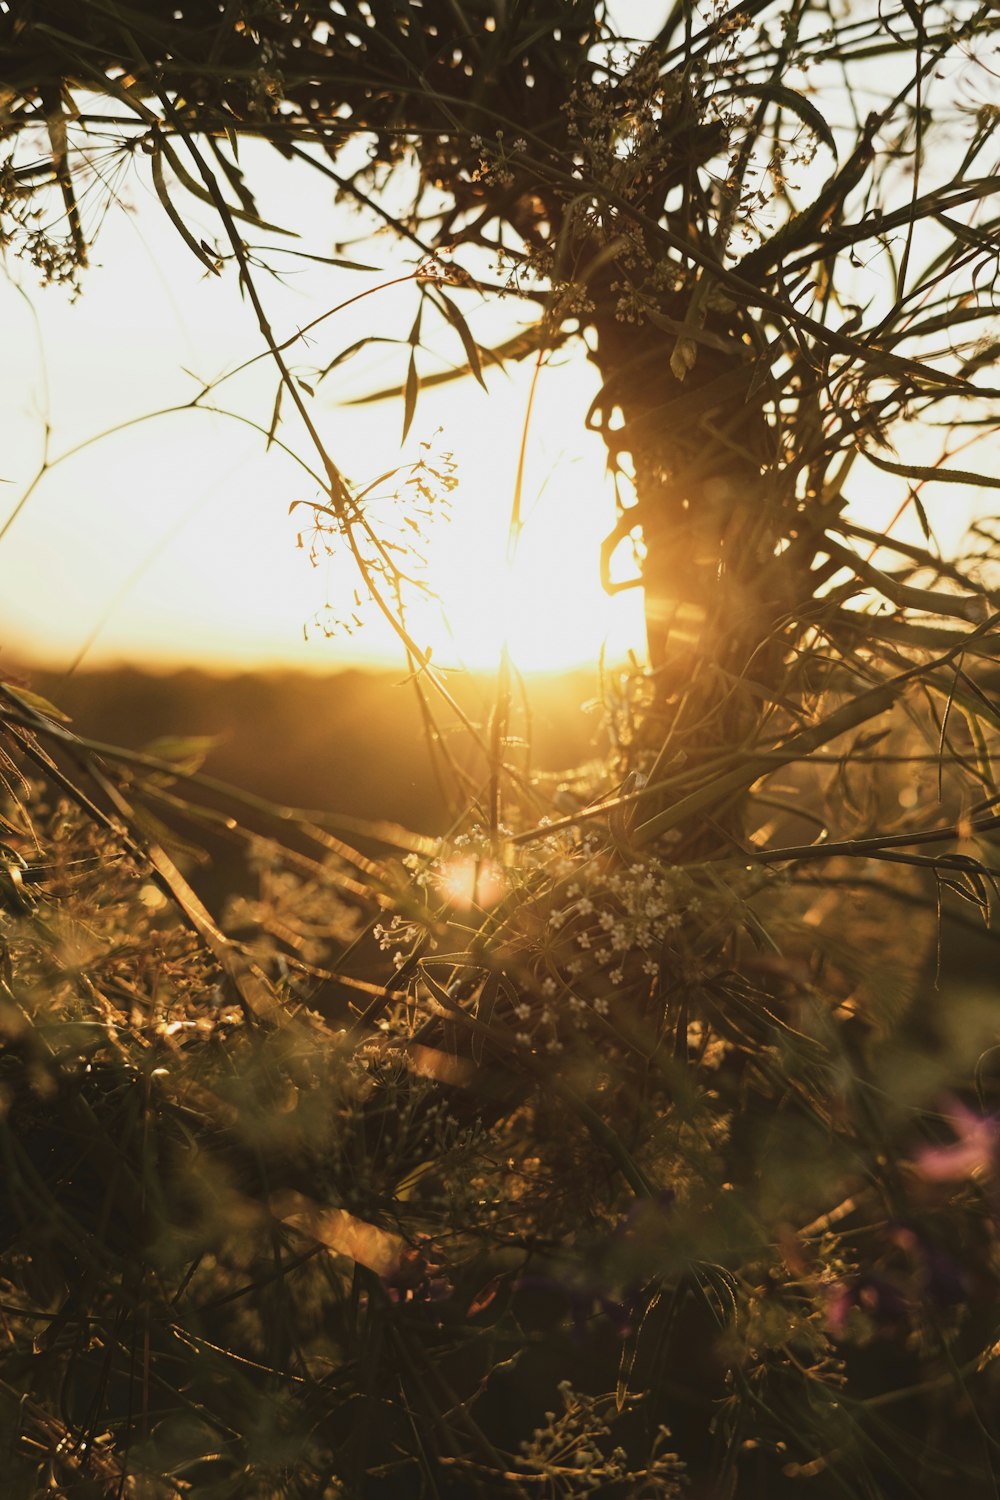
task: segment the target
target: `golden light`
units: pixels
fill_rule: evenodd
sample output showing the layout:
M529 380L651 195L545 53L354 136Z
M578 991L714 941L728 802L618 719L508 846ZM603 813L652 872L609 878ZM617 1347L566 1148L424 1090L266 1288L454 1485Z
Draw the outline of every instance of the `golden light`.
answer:
M475 907L486 909L497 904L505 893L506 885L503 869L494 860L472 854L462 854L454 857L446 863L436 879L436 886L443 899L450 905L460 911L468 911Z
M596 661L606 641L613 641L612 650L621 654L636 642L637 599L608 598L599 581L599 555L606 505L599 494L588 497L587 507L572 503L570 495L550 492L547 503L526 527L514 559L506 558L502 537L495 536L489 554L481 543L470 545L464 528L442 529L433 541L429 561L429 581L441 604L437 621L428 619L424 631L435 660L476 670L496 671L505 646L515 667L522 672L556 672Z
M183 243L155 208L137 224L131 216L110 215L82 297L72 307L55 292L36 296L39 358L33 315L14 287L0 285L0 311L26 357L0 370L0 395L14 415L0 489L0 525L33 479L46 430L54 463L2 540L5 589L0 604L0 650L16 660L41 660L63 671L83 653L90 666L127 662L160 668L335 670L352 664L406 669L403 648L379 610L353 604L365 592L348 557L320 558L314 569L296 543L304 512L287 513L291 501L324 501L293 454L314 457L302 432L284 423L269 448L264 439L274 404L275 373L261 360L217 395L239 418L189 409L198 384L260 352L234 280L207 286ZM599 586L600 546L616 519L602 441L583 427L597 378L582 349L541 371L533 397L531 361L487 369L488 394L470 378L421 390L407 451L399 452L400 401L354 406L355 398L392 381L397 365L348 366L317 389L312 409L325 445L358 494L375 476L411 462L422 438L454 451L458 478L450 521L433 525L426 541L424 581L438 600L415 601L407 623L416 642L440 666L495 671L504 646L520 672L560 671L643 649L640 590L609 598ZM294 331L355 288L355 281L314 271L268 289L277 326ZM375 295L328 328L332 348L412 322L412 285ZM509 558L508 534L523 441L519 544ZM273 218L289 209L294 182L283 178ZM323 631L333 614L349 622L353 633ZM114 436L88 447L90 437L125 423ZM315 354L306 343L294 354L305 361Z
M458 480L449 518L433 522L426 536L426 582L438 602L418 607L407 622L419 645L431 649L435 663L495 672L504 649L519 672L554 672L595 663L604 650L613 660L644 651L644 629L640 590L606 594L600 579L601 544L616 522L614 490L605 472L606 456L602 439L583 430L582 419L593 393L594 375L583 358L543 372L532 395L532 370L514 367L488 396L470 382L428 405L428 416L440 416L439 444L453 452ZM616 576L635 576L635 564L624 546L615 561ZM514 500L522 439L525 451L519 498ZM511 517L518 517L513 544Z

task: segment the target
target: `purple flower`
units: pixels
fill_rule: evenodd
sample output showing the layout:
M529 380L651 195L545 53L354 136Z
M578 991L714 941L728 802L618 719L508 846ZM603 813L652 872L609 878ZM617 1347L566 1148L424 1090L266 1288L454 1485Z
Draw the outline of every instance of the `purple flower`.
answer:
M914 1169L926 1182L954 1182L992 1173L998 1164L998 1147L1000 1143L1000 1119L993 1115L978 1115L957 1099L948 1101L946 1116L957 1139L949 1145L921 1147L914 1160Z

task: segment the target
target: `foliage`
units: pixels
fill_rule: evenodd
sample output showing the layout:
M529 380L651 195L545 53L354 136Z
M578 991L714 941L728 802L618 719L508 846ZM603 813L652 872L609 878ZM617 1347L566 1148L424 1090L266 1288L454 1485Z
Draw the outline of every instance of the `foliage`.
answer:
M449 331L466 374L582 339L603 380L593 408L622 496L606 555L632 542L642 551L652 665L605 681L610 757L557 787L525 778L509 740L510 670L502 669L490 726L471 725L482 773L446 839L372 828L363 854L317 818L220 787L186 759L88 745L16 685L2 689L12 777L3 877L6 1395L15 1493L485 1495L898 1495L996 1492L996 1021L952 1027L918 972L938 933L990 925L995 815L995 533L984 521L960 557L941 555L926 497L940 483L990 489L989 475L951 462L995 424L993 128L981 52L996 38L996 11L973 4L677 10L641 45L616 35L602 5L427 3L131 8L89 3L9 11L0 36L6 238L55 281L83 267L85 143L107 130L112 158L145 153L160 202L208 274L236 270L280 382L263 438L278 441L284 400L309 444L317 533L349 546L379 607L394 619L431 707L454 702L405 623L406 568L324 446L310 413L314 390L270 325L259 285L266 236L235 151L253 133L311 166L418 252L399 387L405 430L419 400L425 318ZM181 872L185 839L200 823L242 840L261 875L260 897L215 922ZM484 292L534 304L534 322L494 350L469 325ZM43 227L46 173L66 203L66 241ZM214 206L219 242L193 234L183 204ZM851 507L877 484L889 522L872 528ZM50 158L21 159L43 121ZM332 349L313 381L352 356Z

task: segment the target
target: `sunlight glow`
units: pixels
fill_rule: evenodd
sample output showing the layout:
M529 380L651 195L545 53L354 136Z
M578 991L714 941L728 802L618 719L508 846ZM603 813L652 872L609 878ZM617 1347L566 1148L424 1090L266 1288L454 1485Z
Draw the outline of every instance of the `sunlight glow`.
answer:
M293 455L315 456L287 411L273 443L266 443L277 383L231 277L206 286L201 270L155 204L149 213L110 213L79 301L0 282L0 314L25 356L0 370L0 396L15 418L4 460L0 524L32 485L46 433L51 466L3 537L0 649L7 660L44 662L58 670L123 662L160 668L336 670L352 664L407 669L404 649L383 615L364 600L364 588L342 543L331 557L295 545L312 503L326 500ZM416 572L433 598L414 592L406 619L412 638L440 666L495 671L505 644L519 672L558 671L644 650L640 589L608 598L599 584L600 546L616 519L602 441L582 423L598 378L581 348L541 370L533 400L531 360L487 370L487 394L470 378L421 389L410 439L400 450L401 399L356 406L356 399L398 377L398 358L380 353L413 318L415 285L382 286L400 268L389 265L371 278L372 295L327 322L293 353L306 364L369 338L375 353L317 385L313 413L331 453L357 494L400 464L402 475L428 445L454 454L456 484L450 516L408 532L406 497L394 503L396 532L424 557ZM276 327L293 332L358 290L356 276L296 264L284 281L268 287ZM260 153L261 182L274 182L273 220L313 197L295 193L294 171ZM508 534L522 440L524 448L519 545L509 559ZM249 361L244 373L224 383L203 410L192 410L191 398L219 375ZM335 221L314 209L309 235L331 237ZM476 329L491 344L509 334L511 312L503 322ZM380 532L382 513L373 502L373 529ZM445 340L443 358L462 358Z
M455 857L446 864L436 880L439 893L448 904L461 911L469 911L474 906L483 909L495 906L505 893L506 886L502 868L493 861L469 854Z
M599 575L600 544L614 522L613 499L604 484L595 453L591 464L556 460L538 497L528 509L515 553L509 558L504 524L509 507L500 496L465 496L460 486L455 511L476 510L436 529L429 551L428 582L441 600L437 627L427 618L427 638L436 659L480 670L496 670L504 646L519 671L554 671L596 660L605 644L613 655L622 655L630 648L641 651L642 624L639 592L610 598L601 587Z

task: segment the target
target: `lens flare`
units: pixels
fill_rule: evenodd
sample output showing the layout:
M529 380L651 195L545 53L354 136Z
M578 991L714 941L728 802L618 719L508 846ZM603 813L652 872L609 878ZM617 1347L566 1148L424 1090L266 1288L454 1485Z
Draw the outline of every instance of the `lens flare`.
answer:
M492 860L471 855L461 855L453 858L446 863L437 878L437 889L448 905L466 912L474 907L487 909L495 905L505 893L505 880L502 868Z

